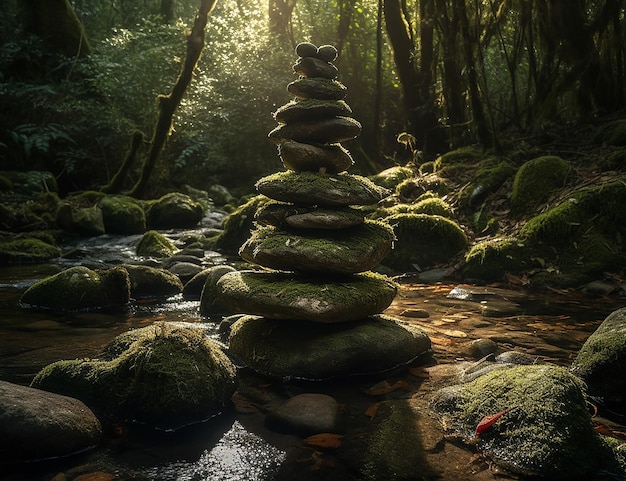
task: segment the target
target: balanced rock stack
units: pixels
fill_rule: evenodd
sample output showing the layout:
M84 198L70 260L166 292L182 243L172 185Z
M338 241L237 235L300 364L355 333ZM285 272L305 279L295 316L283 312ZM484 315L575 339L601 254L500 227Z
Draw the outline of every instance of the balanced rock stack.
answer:
M340 143L358 137L362 126L351 117L352 111L345 101L346 87L337 81L338 69L332 64L338 53L330 44L318 48L310 43L301 43L295 49L299 57L293 68L300 77L288 85L288 91L296 97L273 114L279 125L268 135L278 146L279 155L286 170L260 179L256 185L257 191L270 199L256 213L257 227L239 251L241 258L266 269L226 273L216 285L220 298L232 311L248 313L232 326L229 342L231 351L238 355L254 370L273 377L288 378L324 379L353 374L384 371L409 362L430 349L430 339L417 328L381 314L393 301L398 287L386 277L370 271L390 252L394 238L393 231L387 224L366 219L361 206L376 204L390 193L365 178L345 172L353 163L351 155Z

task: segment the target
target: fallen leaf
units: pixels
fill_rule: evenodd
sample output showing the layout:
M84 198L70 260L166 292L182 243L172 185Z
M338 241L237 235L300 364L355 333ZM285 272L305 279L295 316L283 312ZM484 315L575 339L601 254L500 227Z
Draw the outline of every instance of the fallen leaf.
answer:
M434 337L430 337L432 345L433 344L438 345L449 346L455 344L455 341L450 339L443 339Z
M364 391L366 394L374 396L386 394L394 391L400 389L407 391L411 389L409 385L406 381L399 380L392 384L387 381L383 381L374 385L370 388Z
M366 410L364 414L370 418L371 421L374 418L377 413L380 403L381 402L377 402L370 405Z
M505 414L510 411L510 407L506 409L501 411L495 414L491 415L484 416L478 424L475 431L475 438L481 434L487 430L501 417Z
M416 377L424 378L428 378L430 377L429 373L426 369L426 368L419 366L421 367L409 367L408 370L409 374L410 374Z
M237 412L241 414L252 414L260 412L260 406L257 404L251 401L236 391L231 398Z
M310 446L314 446L324 448L337 448L341 446L341 440L343 437L343 435L332 433L321 433L309 437L304 439L303 443Z
M463 331L457 330L453 330L445 329L440 331L442 332L442 333L450 337L459 338L466 338L468 334Z

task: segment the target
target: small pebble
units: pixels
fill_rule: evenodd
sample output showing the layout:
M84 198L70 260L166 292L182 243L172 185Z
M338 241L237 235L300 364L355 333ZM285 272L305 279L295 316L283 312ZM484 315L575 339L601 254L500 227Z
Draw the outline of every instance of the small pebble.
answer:
M336 59L338 54L337 50L334 46L330 45L321 45L317 50L317 58L327 62L331 62Z
M296 54L300 57L311 57L317 55L318 49L315 45L309 42L302 42L297 45L295 49Z

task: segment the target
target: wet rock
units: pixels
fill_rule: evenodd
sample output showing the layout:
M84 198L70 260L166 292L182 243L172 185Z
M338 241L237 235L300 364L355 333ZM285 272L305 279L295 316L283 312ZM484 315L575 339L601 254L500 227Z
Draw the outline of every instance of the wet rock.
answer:
M21 306L26 308L45 309L64 311L75 311L125 306L130 300L130 281L128 272L122 266L99 272L80 266L76 266L65 270L35 283L24 292L20 299Z
M230 399L236 388L236 375L234 366L217 343L206 337L201 328L159 322L150 326L130 331L115 338L96 359L58 361L43 368L34 378L31 386L78 398L96 411L120 419L132 420L149 424L162 429L174 429L210 418L230 407Z
M285 225L299 229L343 229L359 225L365 223L365 213L360 210L348 207L330 209L312 206L294 206L296 205L277 202L268 202L256 212L255 216L257 221L263 225L269 225L277 227L285 227Z
M572 372L581 378L587 385L591 394L602 398L606 401L626 404L626 307L615 311L608 315L602 323L586 341L578 353L571 367Z
M517 473L538 475L551 479L591 478L600 471L616 469L618 464L611 449L601 435L593 429L585 398L583 384L562 367L543 365L530 366L517 366L488 373L468 383L447 387L437 392L432 400L432 407L441 419L447 433L475 446L498 465ZM487 416L504 412L502 416L488 428L476 434L478 424Z
M385 224L368 221L360 225L348 229L315 231L293 230L281 230L271 227L264 227L256 229L240 250L240 256L246 261L274 269L293 270L300 272L322 272L344 274L349 274L366 271L375 267L391 250L394 237L391 228Z
M222 231L215 239L213 248L226 253L236 254L249 235L254 226L255 214L256 210L269 200L265 195L258 195L253 197L244 204L240 206L225 219Z
M347 89L343 84L335 80L320 78L302 78L292 82L287 86L287 90L296 97L302 99L333 100L342 100L346 97Z
M225 269L224 272L234 271L235 269L229 266L219 264L221 265L212 266L197 273L194 277L184 284L183 289L183 298L190 300L200 300L203 288L205 287L206 280L212 272L217 269Z
M348 151L338 144L334 145L316 145L287 140L280 143L278 148L280 157L286 169L298 172L305 171L318 172L322 171L329 174L334 174L342 172L348 169L353 163L352 158Z
M291 140L299 142L305 142L327 144L339 143L354 139L360 134L362 128L359 122L349 117L335 117L331 118L311 121L303 121L286 124L281 124L270 132L268 135L270 139L279 144L285 140Z
M531 212L539 205L541 201L546 200L552 190L562 187L568 174L571 170L570 165L564 160L557 156L543 156L525 162L519 169L515 176L511 193L511 206L514 212L521 214Z
M102 432L100 423L92 411L80 401L69 397L2 381L0 381L0 446L0 459L10 463L39 460L67 456L92 448L99 443Z
M203 270L202 266L196 264L191 262L177 262L167 269L174 274L182 281L183 285L190 280L197 274Z
M333 64L315 57L300 57L293 66L294 72L300 75L311 78L315 78L319 77L329 79L336 79L338 75L338 69Z
M106 233L129 235L142 233L146 231L146 216L144 211L138 201L133 198L125 196L107 196L100 200L98 205L102 213Z
M58 247L42 240L36 238L24 237L25 238L14 239L0 242L0 264L18 264L41 263L54 259L60 256L61 252Z
M150 230L141 237L136 246L136 252L138 256L160 258L169 257L179 250L174 244L174 243L162 234L154 230Z
M183 288L182 282L177 275L161 268L146 266L128 264L123 266L129 274L131 286L131 295L134 299L157 298L164 298L173 296L179 294Z
M232 312L243 312L276 319L303 320L325 323L342 323L362 318L385 310L391 303L397 292L396 285L383 276L372 273L361 273L336 279L298 276L288 272L254 271L239 271L226 274L218 281L219 296Z
M264 177L257 182L256 187L260 193L272 199L285 202L290 202L300 205L336 206L367 205L376 204L390 193L387 190L374 184L366 178L354 175L343 174L331 175L321 175L308 172L299 173L288 171L274 174Z
M395 166L384 170L372 176L368 177L374 183L388 189L395 189L398 184L407 179L414 177L414 173L410 168L401 166Z
M339 418L339 408L336 400L332 397L324 394L312 393L304 393L292 397L276 408L266 416L266 423L270 429L281 432L293 433L306 436L322 433L336 432Z
M218 291L217 284L221 277L227 273L236 271L233 267L226 265L221 265L217 266L214 266L206 270L206 274L200 297L200 314L204 316L210 316L228 313L229 309L218 296Z
M497 343L490 339L482 338L475 340L471 342L467 350L468 354L476 359L480 359L490 354L494 354L498 351L498 347Z
M56 222L59 227L64 230L86 236L98 236L105 234L105 228L102 211L98 206L84 207L79 207L68 201L61 201L56 212Z
M290 123L296 121L307 120L340 116L351 116L352 110L344 100L327 100L307 99L305 100L294 100L282 106L275 111L273 115L277 122L282 123Z
M353 375L379 373L404 365L429 352L430 348L430 339L421 329L414 325L404 323L389 316L377 315L350 323L333 323L291 322L287 320L278 320L249 315L240 319L232 326L229 344L232 351L254 370L264 375L284 379L301 379L320 380L344 377Z
M180 193L174 192L165 195L152 203L147 210L147 221L149 229L193 228L201 221L204 213L204 207L187 195Z

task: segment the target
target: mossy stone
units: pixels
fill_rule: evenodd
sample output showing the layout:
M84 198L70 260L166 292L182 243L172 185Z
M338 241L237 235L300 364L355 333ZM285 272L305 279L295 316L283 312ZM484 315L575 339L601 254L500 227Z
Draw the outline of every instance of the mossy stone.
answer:
M472 182L463 188L459 193L459 205L463 208L470 208L478 206L485 201L488 195L499 189L506 181L515 176L516 172L515 168L506 161L499 161L495 156L484 160L474 174Z
M398 184L407 179L414 177L414 173L410 168L402 166L395 166L386 169L374 175L368 177L371 181L380 186L389 189L394 190Z
M152 229L194 228L201 221L204 213L204 206L199 202L197 202L187 195L177 192L173 192L163 196L149 205L146 216L148 227Z
M345 85L335 80L320 78L301 78L290 83L287 87L288 92L300 99L335 100L340 100L344 99L347 93L347 89Z
M333 324L298 322L269 319L256 316L244 316L233 324L229 340L229 348L254 370L264 375L285 380L291 379L324 380L385 372L409 363L429 352L431 344L427 335L418 327L384 315L377 315L349 323Z
M408 214L395 214L384 219L386 223L392 226L396 237L393 249L388 256L384 259L383 264L389 267L402 272L415 269L419 270L449 261L453 257L468 248L469 243L466 235L457 223L450 219L435 215L406 213Z
M270 199L263 195L258 195L253 197L233 211L224 221L222 232L214 239L212 247L217 250L236 255L240 248L247 239L255 225L255 212Z
M162 234L154 230L150 230L143 235L136 246L136 252L138 256L160 258L169 257L179 250L178 249L173 242Z
M275 143L279 144L285 140L292 140L298 142L311 142L325 144L335 144L351 140L355 138L360 134L362 127L360 123L354 119L349 117L331 117L333 118L295 122L287 124L280 124L267 135Z
M382 211L386 217L397 214L407 213L416 214L420 214L437 215L448 218L453 219L455 215L453 208L445 201L435 195L431 196L422 196L412 204L400 203L395 205Z
M129 235L142 233L146 231L146 216L144 211L140 204L132 197L124 196L106 196L98 204L102 212L105 229L106 233Z
M603 398L605 402L626 404L626 308L621 308L611 313L585 342L579 352L571 367L573 373L580 377L587 385L591 394Z
M278 147L280 157L285 168L297 172L305 171L332 174L336 174L344 171L353 165L353 160L349 152L339 144L324 145L298 142L287 140L280 143Z
M248 262L279 270L292 270L304 272L350 274L370 270L377 266L391 250L394 237L392 229L384 223L375 221L367 221L355 227L336 230L310 230L296 229L282 230L271 227L259 227L243 245L239 253L242 258Z
M546 201L551 192L559 187L563 186L571 168L568 162L557 156L543 156L525 162L518 170L514 177L513 186L511 194L511 205L513 212L519 215L531 212L539 206L541 202Z
M612 123L599 129L594 139L595 143L604 143L609 145L620 146L626 145L626 121L617 121L619 122Z
M257 221L262 225L268 225L281 228L288 226L298 229L326 229L330 230L343 229L356 226L365 222L365 213L359 209L348 207L327 208L312 206L296 206L292 204L271 201L267 203L257 210L256 215Z
M448 387L437 392L432 401L432 406L450 435L477 446L479 450L499 465L518 473L538 475L550 479L574 479L591 478L604 469L612 470L618 467L612 451L601 435L593 429L582 382L562 367L543 365L526 365L493 371L465 384ZM484 432L476 436L475 431L479 423L483 418L506 410L510 410Z
M14 264L37 263L47 262L52 259L59 257L61 253L60 249L54 245L36 238L22 238L13 240L5 241L0 242L0 264Z
M434 171L439 175L443 177L447 177L449 173L457 169L464 169L469 165L474 165L485 157L482 150L472 146L466 146L448 152L437 157L434 162Z
M136 299L155 298L165 298L179 294L183 290L183 285L179 277L165 269L148 266L136 265L128 265L123 266L129 274L131 286L131 296Z
M101 272L97 272L82 266L74 266L37 282L28 288L23 294L20 300L21 305L28 308L47 309L66 311L75 311L125 306L130 300L130 282L128 272L123 268L118 266Z
M78 207L73 203L66 201L61 201L57 208L55 220L57 224L61 229L81 235L86 236L99 236L106 232L104 224L103 214L100 208L96 205L89 207Z
M307 276L298 276L288 272L266 271L254 271L248 270L224 274L217 283L218 294L223 303L233 312L260 315L268 318L312 321L320 323L344 323L382 312L391 304L397 292L397 286L385 276L369 272L332 279Z
M335 175L323 175L310 172L297 173L288 171L277 173L264 177L257 182L256 187L258 192L272 199L302 205L335 206L364 205L375 204L390 194L388 190L376 185L365 177L342 173Z
M530 267L528 250L522 241L515 237L506 237L504 238L495 238L483 241L473 245L465 258L465 263L460 273L466 278L488 282L502 280L506 272L517 273L525 269Z
M233 267L226 265L220 265L218 266L213 266L205 271L206 275L200 295L200 314L204 316L210 316L230 313L229 309L222 301L219 296L219 291L217 284L221 277L227 273L236 271Z
M194 422L205 420L229 408L236 385L236 371L234 366L216 342L206 337L203 329L160 322L149 326L124 333L113 340L105 349L100 358L88 360L81 359L58 361L43 368L34 378L31 386L80 399L95 411L116 419L132 420L166 429L175 429Z

